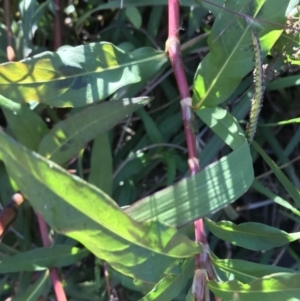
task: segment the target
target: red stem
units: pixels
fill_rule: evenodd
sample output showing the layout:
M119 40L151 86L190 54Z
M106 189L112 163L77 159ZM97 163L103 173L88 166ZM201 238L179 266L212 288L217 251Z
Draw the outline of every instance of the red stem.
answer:
M169 33L167 42L166 46L174 73L181 99L181 100L191 98L181 56L180 48L179 33L180 26L179 23L180 16L179 15L179 0L169 0ZM182 113L184 126L187 145L188 151L188 159L190 174L193 175L197 173L200 169L196 145L196 138L194 133L191 129L189 123L186 112L187 106L184 104L182 104Z
M50 268L50 275L52 282L57 301L67 301L67 299L60 278L58 271L56 268ZM52 243L48 235L48 228L46 223L40 213L36 212L37 217L41 236L44 247L51 247Z
M200 171L200 167L198 157L196 145L196 137L189 124L190 117L191 103L191 97L183 65L180 49L179 31L180 29L180 11L179 0L168 0L169 20L169 33L166 45L166 50L169 56L174 73L181 98L182 112L183 120L188 151L188 161L190 174L193 175ZM208 249L208 245L204 227L203 219L200 219L194 222L195 232L195 238L196 242L201 243L204 248L203 254L196 254L195 259L196 269L206 268L210 278L212 270L207 251Z

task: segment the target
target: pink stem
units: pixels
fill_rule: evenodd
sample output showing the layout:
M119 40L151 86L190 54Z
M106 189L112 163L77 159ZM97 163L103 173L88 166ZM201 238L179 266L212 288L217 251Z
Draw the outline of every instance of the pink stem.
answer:
M67 301L67 300L64 289L59 276L58 270L55 268L50 268L50 275L52 282L57 301ZM37 217L41 236L42 238L43 246L46 247L51 247L52 243L48 235L48 228L46 223L40 213L36 212Z
M188 161L190 174L193 175L200 171L200 167L197 152L195 135L191 128L189 123L190 113L188 115L186 111L191 110L190 105L189 105L182 101L188 98L191 102L191 97L183 65L180 49L179 31L180 29L179 0L168 0L169 20L169 33L166 45L166 50L168 53L175 76L181 99L182 107L182 113L184 126L188 152ZM196 269L206 268L207 271L210 277L212 277L212 270L207 251L208 249L208 245L204 227L203 219L199 219L194 222L195 232L195 241L201 243L204 248L204 253L195 255L195 259Z
M168 52L174 73L181 98L181 100L191 98L188 85L183 66L180 49L179 32L179 0L169 0L169 32L168 39L166 45L166 49ZM186 112L184 112L188 109L186 105L182 105L182 112L183 120L188 151L188 158L189 168L191 175L196 174L200 169L196 145L196 140L195 135L191 129L189 123Z

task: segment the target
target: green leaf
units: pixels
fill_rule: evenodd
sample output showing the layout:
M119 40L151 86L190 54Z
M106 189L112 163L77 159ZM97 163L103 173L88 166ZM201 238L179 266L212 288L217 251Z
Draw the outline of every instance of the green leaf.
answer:
M249 146L244 137L244 135L236 119L225 110L218 108L203 108L196 111L197 115L230 146L234 149L233 153L225 157L194 176L179 182L173 186L169 187L139 201L125 211L137 220L148 220L157 217L161 220L177 227L182 226L223 207L234 201L248 189L252 182L254 177L251 156Z
M39 153L57 163L63 163L67 161L77 154L84 147L86 143L95 138L100 134L112 128L121 120L131 113L138 109L145 104L149 102L150 98L148 97L139 97L141 98L126 99L106 102L101 104L93 105L83 110L72 115L68 118L58 123L42 140L39 147Z
M0 104L9 126L9 129L20 143L29 148L33 150L37 150L40 142L43 136L49 131L46 124L39 115L29 108L27 104L18 104L0 95Z
M185 260L181 268L181 272L176 275L168 275L158 282L152 290L145 296L138 301L168 301L174 300L175 297L180 294L180 293L185 287L188 281L192 277L194 270L194 258L190 258L192 259Z
M33 47L32 41L34 33L32 29L32 23L36 5L36 0L24 0L19 3L19 10L21 14L21 20L23 43L23 50L22 57L27 57L30 53Z
M209 54L204 58L199 66L194 78L194 92L193 105L199 109L202 105L212 107L224 102L236 89L243 79L253 68L253 47L251 38L252 30L258 31L244 18L235 15L231 12L225 10L221 10L216 17L212 30L208 39L208 44L210 48ZM275 7L273 0L262 0L256 1L246 6L244 1L228 1L224 3L225 7L241 13L271 22L282 24L282 29L286 20L285 13L288 5L288 1L279 1ZM274 24L264 24L263 29L259 28L259 34L263 56L269 51L281 34L283 30L274 29ZM201 0L195 0L200 4Z
M186 296L186 297L185 301L195 301L195 298L192 292L192 288L190 288Z
M151 12L149 12L149 17L147 27L147 32L150 36L155 38L157 35L160 29L160 22L157 22L157 20L162 20L163 15L165 11L164 12L164 7L160 6L152 6L151 8Z
M109 274L114 280L114 282L132 290L141 292L144 296L145 295L150 291L152 290L156 283L148 282L143 281L139 279L134 278L136 279L131 278L119 273L116 271L110 268L109 270Z
M247 191L253 181L253 176L252 160L248 144L244 138L244 143L232 153L218 161L212 164L206 169L195 175L180 181L174 185L157 192L135 203L124 211L137 221L145 220L158 219L176 227L180 227L192 222L197 219L205 216L230 204Z
M281 170L277 165L264 151L254 140L252 144L253 145L257 152L261 155L264 160L269 166L274 173L275 175L283 186L287 191L298 207L300 208L300 195L299 191L290 181Z
M291 211L295 214L299 216L300 216L300 211L298 210L287 201L282 198L279 196L273 193L266 187L260 182L256 179L254 179L254 181L252 185L252 189L253 188L260 193L273 200L274 200L274 202Z
M242 260L232 259L212 259L212 264L221 270L224 271L228 274L228 278L237 280L246 283L268 275L270 274L282 272L290 273L294 273L295 271L291 269L270 265L260 264L252 262Z
M36 300L43 294L44 290L48 287L50 287L50 282L49 271L47 270L33 283L35 284L30 285L23 294L12 299L15 301L21 301Z
M275 91L292 87L300 85L300 76L298 75L291 75L282 78L278 78L274 80L267 85L267 90L270 91Z
M49 131L46 124L39 115L37 115L34 111L30 110L27 104L22 104L20 110L12 111L4 109L3 108L3 112L9 125L9 130L11 130L15 138L22 144L28 148L33 150L37 150L40 143L42 139Z
M5 206L10 202L12 196L17 192L18 188L14 184L12 180L7 173L5 167L3 163L1 161L0 166L0 197L2 205ZM0 158L1 156L1 151L0 153Z
M8 172L16 182L24 196L28 199L36 211L40 212L48 224L58 232L66 235L80 242L89 250L98 257L105 260L121 273L146 281L158 282L165 270L177 260L190 257L199 252L201 247L175 229L158 222L144 223L138 223L125 214L108 195L79 178L71 175L55 163L47 160L38 154L21 146L4 133L0 131L0 150Z
M0 262L0 273L9 273L21 271L33 271L44 270L48 268L55 267L60 267L67 266L73 264L77 262L90 253L87 250L69 246L65 245L54 245L53 247L47 248L38 248L20 253L15 255L3 258Z
M237 225L229 221L221 221L216 223L206 218L206 223L210 231L216 236L224 240L229 242L234 245L240 246L245 248L256 251L261 251L268 250L273 248L282 246L294 241L300 238L300 232L293 233L289 234L279 229L262 224L258 223L254 223L250 222Z
M273 301L299 301L300 291L299 283L300 279L300 274L282 273L277 273L279 274L274 274L261 278L249 283L245 284L235 280L222 283L218 283L214 281L209 281L208 284L209 288L214 294L220 298L225 301L252 301L256 300Z
M19 62L13 62L0 65L0 94L18 103L34 101L41 102L56 107L74 107L83 106L102 100L110 95L120 88L132 84L142 82L146 82L154 76L167 61L167 57L166 53L149 48L142 48L129 53L124 52L110 43L101 42L58 50L56 53L46 52L24 60Z
M164 141L162 134L157 126L157 125L151 117L146 111L146 110L142 108L143 109L138 110L136 113L141 119L144 125L146 131L152 143L163 143Z
M228 111L218 107L214 107L212 108L202 108L195 111L196 113L203 121L213 131L228 145L234 150L240 147L244 143L245 139L243 131L237 121Z
M142 23L142 17L138 9L137 8L132 6L133 7L130 7L126 8L125 12L128 19L133 25L134 27L139 28L141 27Z
M0 104L1 108L9 110L13 112L17 112L17 111L21 110L22 106L21 104L16 103L11 100L7 98L2 95L0 95Z
M103 133L97 137L94 141L92 150L91 161L91 167L88 182L94 185L100 189L107 194L110 195L112 194L113 170L113 161L111 151L110 141L109 140L108 133Z

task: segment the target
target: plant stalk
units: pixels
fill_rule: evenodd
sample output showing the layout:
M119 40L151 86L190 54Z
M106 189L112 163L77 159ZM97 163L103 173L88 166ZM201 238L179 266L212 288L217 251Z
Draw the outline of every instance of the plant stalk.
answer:
M53 287L56 297L57 301L67 301L67 300L63 286L57 269L55 268L50 268L50 275ZM40 232L42 238L43 246L46 247L51 247L52 243L48 235L48 228L46 223L40 213L36 212L36 214L38 221Z
M168 53L176 80L181 100L182 115L188 151L188 162L190 174L194 175L200 171L200 167L196 145L196 137L191 125L194 120L194 114L191 108L192 104L192 100L189 89L185 73L182 59L180 49L179 30L180 32L180 5L179 0L168 0L168 22L169 27L168 38L166 44L166 52ZM203 246L203 253L195 255L195 270L206 269L208 274L209 278L213 277L211 264L209 258L208 252L209 248L205 232L203 219L199 219L194 222L195 234L195 241ZM195 296L199 301L203 298L199 296Z

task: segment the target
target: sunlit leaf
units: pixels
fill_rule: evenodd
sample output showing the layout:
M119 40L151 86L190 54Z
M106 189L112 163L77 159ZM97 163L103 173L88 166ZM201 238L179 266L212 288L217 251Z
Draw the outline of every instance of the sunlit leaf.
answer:
M198 108L203 105L211 107L219 104L225 101L235 90L241 82L244 77L254 68L253 58L254 56L251 35L253 30L257 31L260 38L261 45L264 57L279 37L286 19L285 13L289 4L288 1L281 1L275 6L273 0L261 0L253 2L251 0L247 3L243 1L227 1L224 5L228 8L253 17L271 22L282 24L281 28L274 29L274 24L265 23L262 28L257 28L253 25L247 22L244 17L240 17L226 10L220 10L216 18L210 35L208 39L208 44L210 48L209 54L202 60L194 77L194 94L193 105ZM201 0L196 1L201 4Z
M79 153L80 149L84 147L86 143L95 138L100 134L106 132L112 128L121 120L150 101L150 97L142 97L136 98L111 101L90 106L79 112L72 115L68 118L56 124L52 130L46 135L44 137L39 146L39 153L40 153L47 158L58 163L63 163Z
M108 133L103 133L97 137L94 141L92 150L91 161L91 169L89 175L88 182L94 185L100 189L107 194L110 195L112 194L113 170L113 161L111 148Z
M296 65L300 65L299 56L300 37L298 33L296 27L295 29L294 27L295 31L289 30L287 30L283 33L274 46L274 47L273 51L279 53L283 53L285 54L283 58L285 62L288 62L289 64ZM273 84L273 82L272 81L271 85L274 89L279 90L277 89L283 88L282 85L281 80L283 83L290 80L288 76L285 81L284 78L276 79ZM292 21L292 22L296 22L296 18L298 17L293 16L295 17ZM297 9L296 11L295 9L294 15L298 13ZM276 84L279 84L278 88L276 89ZM297 3L298 5L298 1L294 1ZM290 78L292 79L294 76Z
M240 126L237 121L227 110L217 107L211 108L205 108L199 109L195 111L198 116L203 120L209 128L213 131L229 146L234 150L240 147L245 141L244 134Z
M270 274L282 272L291 273L296 272L292 269L285 268L273 265L269 265L256 263L248 261L235 259L212 259L212 263L218 268L223 271L226 272L228 279L234 279L240 281L244 283L249 282L262 277L266 276Z
M46 52L24 60L19 62L13 62L0 65L0 94L18 103L35 101L58 107L76 107L98 102L109 96L121 87L140 82L146 82L154 76L167 61L167 57L165 53L161 51L157 51L151 48L144 48L138 49L130 53L126 53L112 44L106 42L102 42L73 47L65 48L53 53Z
M248 144L244 139L244 143L232 153L224 157L196 175L180 181L176 184L155 193L137 202L125 210L128 214L138 221L155 219L156 218L169 224L178 227L185 225L212 212L220 209L236 200L240 196L249 188L253 180L253 175L252 160Z
M249 146L244 137L242 131L235 118L226 111L220 108L204 108L196 111L199 117L235 151L229 155L224 157L192 177L183 180L174 185L160 191L137 202L125 210L130 215L137 220L149 220L157 218L170 224L179 227L205 216L212 212L222 208L234 201L248 189L254 179L252 161Z
M255 300L274 301L298 301L300 294L300 286L299 288L300 274L284 273L277 273L279 274L274 274L255 280L252 282L245 284L235 280L222 283L218 283L214 281L209 281L208 285L211 291L225 301L251 301Z
M268 250L277 247L279 247L294 241L300 238L300 232L293 233L289 234L277 228L262 224L258 223L254 223L250 222L237 225L229 221L221 221L216 223L212 221L207 218L206 223L210 231L216 236L224 240L229 242L234 245L240 246L251 250L258 251Z
M138 301L160 301L173 300L185 287L189 279L192 277L194 269L194 261L192 257L191 259L185 260L181 267L181 272L176 275L168 275L158 282L152 290L145 296Z
M77 240L98 257L105 260L121 273L146 281L159 281L167 268L179 259L188 258L201 251L200 246L189 239L175 229L156 221L149 223L138 223L125 214L110 197L100 190L77 177L72 175L53 162L45 159L41 156L21 146L4 133L0 131L0 151L9 174L15 180L24 196L28 199L36 211L40 212L48 224L57 231Z

